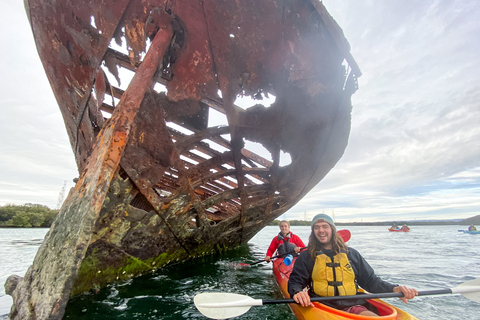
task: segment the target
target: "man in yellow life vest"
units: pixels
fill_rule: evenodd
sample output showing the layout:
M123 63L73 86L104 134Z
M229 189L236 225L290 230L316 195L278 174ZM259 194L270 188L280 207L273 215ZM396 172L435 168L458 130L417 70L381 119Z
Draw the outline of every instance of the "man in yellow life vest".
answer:
M312 230L309 239L307 250L303 251L297 259L289 279L288 288L289 294L295 301L303 306L313 306L310 300L310 296L332 296L359 295L358 299L323 302L332 307L348 312L361 315L378 316L375 312L375 308L369 304L358 290L359 286L369 292L373 293L396 292L403 292L405 298L401 298L405 303L419 294L415 289L389 283L376 276L373 269L355 249L347 247L342 238L337 234L334 222L328 215L318 214L313 218L311 226ZM309 292L302 290L309 286Z

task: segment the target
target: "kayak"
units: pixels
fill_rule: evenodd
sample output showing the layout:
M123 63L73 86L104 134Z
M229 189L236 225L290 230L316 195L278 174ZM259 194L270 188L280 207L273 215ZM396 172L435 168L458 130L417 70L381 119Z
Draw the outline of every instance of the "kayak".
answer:
M462 232L466 234L480 234L480 231L479 230L473 231L463 230L459 230L457 231Z
M402 320L413 320L417 318L379 299L369 299L368 302L376 307L379 311L380 317L362 316L341 311L317 302L313 302L315 307L303 307L297 304L288 304L298 320L308 320L312 319L319 320L331 320L362 319L366 320L371 319L381 319L385 320L389 319ZM289 266L285 265L282 258L279 258L273 261L273 272L277 283L283 295L286 299L290 298L288 291L288 282L289 276L293 268L296 258L292 262Z
M406 229L401 228L399 229L391 228L387 229L391 232L410 232L410 228Z

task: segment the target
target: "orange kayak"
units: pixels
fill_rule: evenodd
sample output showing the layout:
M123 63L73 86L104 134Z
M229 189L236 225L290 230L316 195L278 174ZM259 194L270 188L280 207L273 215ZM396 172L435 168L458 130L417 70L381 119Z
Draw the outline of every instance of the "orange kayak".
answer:
M413 320L417 318L379 299L369 299L368 302L376 307L379 311L380 317L361 316L345 312L332 308L320 303L314 302L315 307L303 307L297 304L289 304L291 309L299 320L329 320L338 319L342 320L347 319L360 319L364 320L373 319L388 320L392 319L399 320ZM288 280L296 259L295 258L289 266L285 265L282 258L279 258L273 261L273 271L278 285L284 297L288 299L290 298L288 291Z

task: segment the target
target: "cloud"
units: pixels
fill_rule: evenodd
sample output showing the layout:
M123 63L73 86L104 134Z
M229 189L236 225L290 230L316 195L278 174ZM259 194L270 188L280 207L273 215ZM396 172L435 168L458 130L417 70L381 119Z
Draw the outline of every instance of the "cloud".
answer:
M480 24L477 18L480 13L480 8L475 1L437 1L421 3L414 1L324 1L324 4L343 29L351 45L352 53L364 74L359 80L359 91L353 95L352 128L348 145L344 155L337 165L318 186L284 216L303 219L306 211L310 217L319 211L334 212L338 220L389 220L393 217L413 218L454 216L467 217L478 214L480 210L479 164L480 154L480 77L476 71L480 66L479 43Z
M78 176L74 158L60 111L40 61L34 42L31 29L22 2L11 1L3 4L0 22L0 28L5 31L0 34L3 66L0 87L0 106L1 110L0 125L0 194L0 205L11 204L37 203L56 208L59 195L66 180L68 189L73 185L72 179Z
M353 95L352 128L348 145L342 158L326 177L303 199L283 216L287 218L311 218L318 212L333 213L338 221L368 221L436 218L469 217L480 213L480 72L480 24L478 20L480 8L476 0L437 1L351 0L324 0L323 3L342 28L351 46L351 52L364 74L359 79L359 91ZM0 205L7 203L39 203L54 208L63 185L67 180L67 189L73 186L72 179L78 176L73 154L59 109L38 56L29 24L21 1L4 2L0 22L0 27L7 32L0 33L3 67L0 82L0 136Z

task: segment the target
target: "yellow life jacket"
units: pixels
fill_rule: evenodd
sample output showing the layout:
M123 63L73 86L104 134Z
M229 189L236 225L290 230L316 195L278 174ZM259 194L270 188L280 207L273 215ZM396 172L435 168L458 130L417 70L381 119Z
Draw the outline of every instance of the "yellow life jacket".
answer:
M331 258L321 251L318 251L312 274L312 286L314 294L321 296L335 296L336 294L335 287L338 291L338 295L342 296L347 295L357 295L357 286L355 280L355 275L347 256L346 252L344 250L333 257L333 262Z

